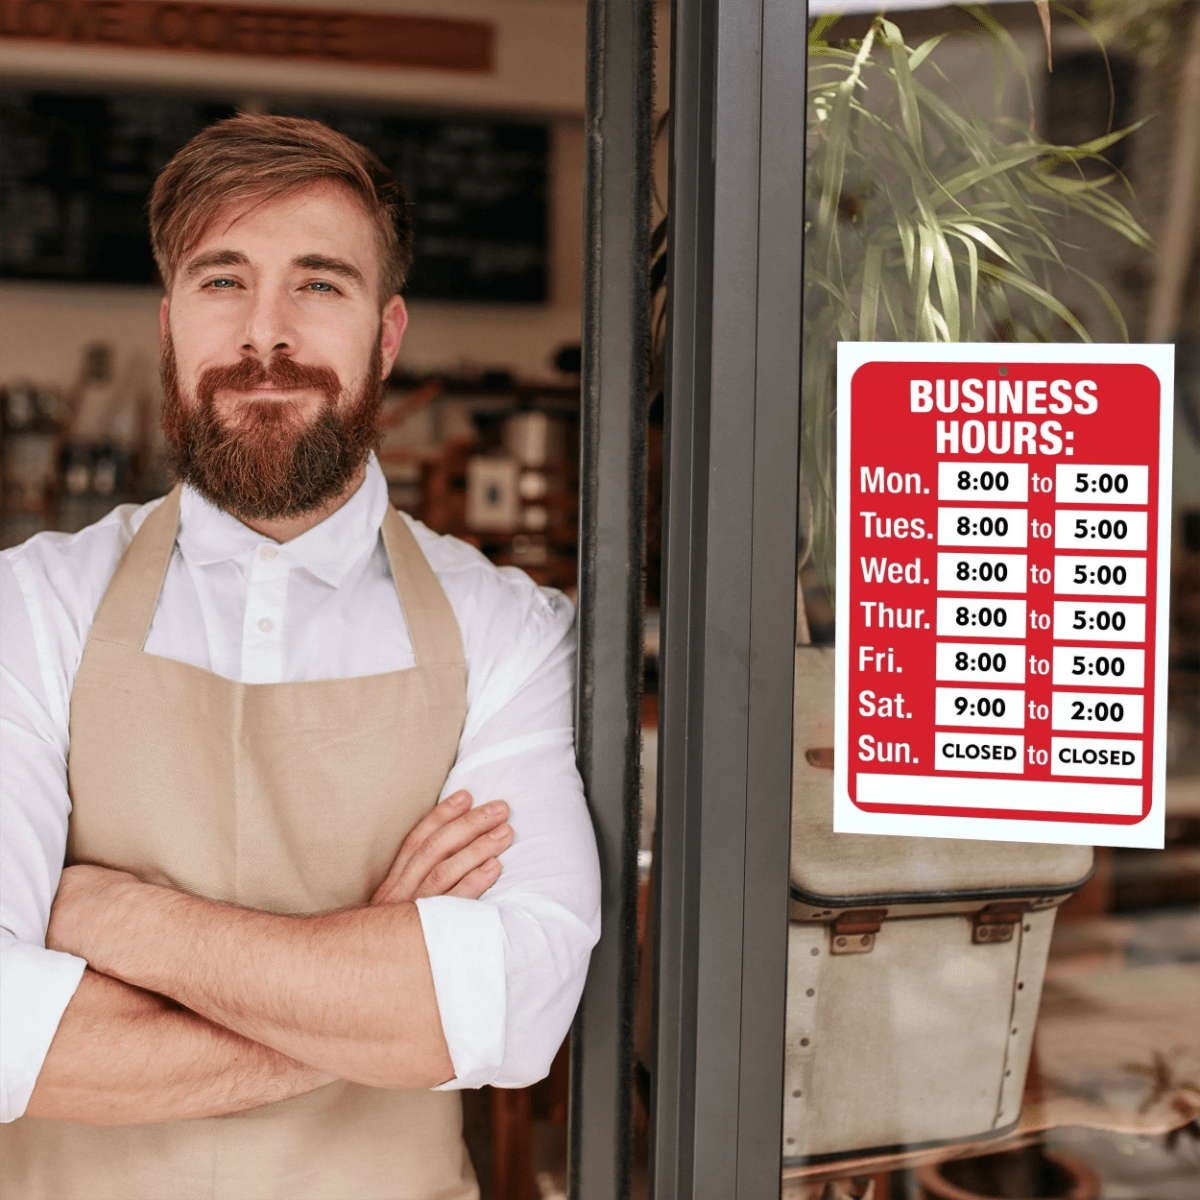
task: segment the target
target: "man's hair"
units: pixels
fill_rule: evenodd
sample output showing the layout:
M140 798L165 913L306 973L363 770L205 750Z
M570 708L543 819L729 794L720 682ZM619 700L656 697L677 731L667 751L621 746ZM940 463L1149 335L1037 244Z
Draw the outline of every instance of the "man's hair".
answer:
M400 291L412 261L412 228L407 198L401 184L371 150L316 121L272 115L240 114L206 127L173 156L156 180L149 202L150 236L157 265L167 289L184 257L200 240L216 214L234 203L272 199L320 182L343 184L359 201L376 228L380 251L381 300Z

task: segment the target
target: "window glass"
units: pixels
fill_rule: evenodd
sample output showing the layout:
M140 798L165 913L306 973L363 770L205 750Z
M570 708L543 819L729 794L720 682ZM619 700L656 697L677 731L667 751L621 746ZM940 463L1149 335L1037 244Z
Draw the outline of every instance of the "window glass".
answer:
M1200 351L1200 256L1194 139L1200 104L1200 18L1194 5L1138 1L1057 8L1032 2L953 8L810 3L801 476L793 805L783 1151L785 1196L819 1196L829 1180L853 1196L1186 1198L1200 1190ZM845 756L875 762L879 780L906 779L964 810L1013 786L1036 739L1065 741L1058 718L1026 704L1024 629L1034 605L1029 569L1062 559L1026 540L1029 512L970 496L968 522L1010 520L1021 539L962 551L966 572L989 573L975 600L955 601L974 631L943 630L940 615L911 597L939 570L945 487L902 454L878 476L878 551L849 545L837 495L861 483L839 414L839 343L973 343L1011 400L1020 372L1001 363L1056 360L1110 364L1138 343L1175 344L1175 386L1130 409L1126 458L1141 438L1156 447L1159 403L1174 434L1172 490L1163 497L1167 686L1152 720L1165 721L1165 848L1091 846L1036 835L1005 840L948 836L833 832L837 721L854 711L858 724ZM1131 747L1142 731L1122 728L1136 693L1111 681L1114 656L1132 671L1142 650L1108 626L1078 652L1094 677L1100 656L1110 677L1087 704L1096 745ZM926 645L957 648L974 662L963 708L916 713L913 654ZM1014 746L1020 767L903 775L923 754L931 764L944 728L972 745ZM1039 458L1032 442L1007 443L999 412L986 446L1012 488L1038 488L1066 458ZM838 614L850 579L874 586L876 644L868 647ZM879 682L835 691L837 649L852 646ZM1152 496L1136 505L1088 501L1101 520L1156 521ZM1145 571L1136 553L1098 546L1083 570ZM929 590L957 592L961 574Z

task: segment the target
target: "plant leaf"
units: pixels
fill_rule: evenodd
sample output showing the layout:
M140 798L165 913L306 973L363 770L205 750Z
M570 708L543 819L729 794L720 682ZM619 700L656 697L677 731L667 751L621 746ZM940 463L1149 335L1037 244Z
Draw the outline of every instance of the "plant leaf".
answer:
M900 105L901 118L910 147L918 163L924 164L924 143L921 127L920 110L909 66L909 54L898 28L891 22L880 16L877 20L884 35L884 43L891 52L897 97Z
M917 224L919 250L917 264L917 288L914 306L916 321L917 340L937 340L936 337L922 337L921 329L933 329L930 311L929 290L933 269L935 252L933 239L926 224Z
M851 99L861 77L863 66L869 59L877 27L873 25L856 57L852 68L838 88L832 110L825 123L825 137L830 149L830 159L817 216L817 228L824 233L822 251L827 257L836 234L835 227L838 201L842 192L847 145L849 138L849 113Z
M1016 266L1011 257L995 239L975 223L953 219L949 219L945 222L948 228L960 231L979 243L1003 260L1011 265Z
M980 263L980 271L1022 292L1059 317L1085 342L1091 342L1092 338L1074 315L1066 307L1044 288L1005 267L987 263Z
M977 319L978 271L979 266L978 257L978 250L974 240L959 230L951 229L950 234L961 241L967 251L968 259L968 273L971 314L971 329L974 333Z
M861 299L860 303L859 340L866 341L874 341L877 322L881 284L883 251L880 243L872 242L868 246L864 259Z
M1046 45L1047 61L1047 72L1053 72L1051 32L1051 18L1049 0L1035 0L1036 7L1041 21Z
M1071 268L1073 274L1089 285L1094 289L1119 330L1122 341L1129 342L1129 335L1127 325L1119 307L1109 291L1101 282L1082 271Z
M925 60L928 56L949 34L944 33L927 39L910 56L908 62L908 69L910 73L914 72Z
M955 271L953 257L941 227L935 222L929 226L934 246L934 271L948 334L947 340L956 342L960 340L961 319L958 282Z
M826 32L841 19L841 15L836 13L825 13L818 17L809 35L809 51L812 52L813 46L824 42Z

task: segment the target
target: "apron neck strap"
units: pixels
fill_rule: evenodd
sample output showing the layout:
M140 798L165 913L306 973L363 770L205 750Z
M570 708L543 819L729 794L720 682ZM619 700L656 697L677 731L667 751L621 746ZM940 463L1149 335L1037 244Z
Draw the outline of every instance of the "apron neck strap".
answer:
M176 485L142 524L123 555L94 617L90 638L141 651L148 636L177 537L182 485ZM452 608L434 572L404 518L389 503L380 530L418 666L464 663L464 655L460 630Z
M407 625L417 664L423 667L435 664L461 664L465 661L460 629L448 598L404 517L389 503L380 528L384 545Z
M177 537L182 484L177 484L147 517L129 544L120 561L94 617L89 639L141 650L148 636Z

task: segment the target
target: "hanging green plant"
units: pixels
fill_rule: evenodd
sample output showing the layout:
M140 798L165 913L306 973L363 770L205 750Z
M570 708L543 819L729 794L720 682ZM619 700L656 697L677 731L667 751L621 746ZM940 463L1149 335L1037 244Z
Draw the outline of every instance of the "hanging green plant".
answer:
M1064 257L1082 220L1101 223L1138 247L1149 249L1152 241L1118 194L1128 183L1106 163L1103 153L1136 125L1075 146L1052 145L1010 118L971 113L939 67L934 52L946 34L909 48L897 24L880 15L861 41L834 44L826 38L837 17L821 17L810 28L807 133L805 324L802 407L802 479L807 550L825 587L833 594L835 537L834 424L836 343L843 340L1014 341L1093 340L1083 322L1059 297L1062 283L1072 277L1094 288L1122 338L1129 337L1119 307L1102 284ZM1016 70L1028 82L1024 57L1009 33L985 8L973 5L969 10L1009 79ZM1083 172L1083 164L1099 161L1105 170Z

